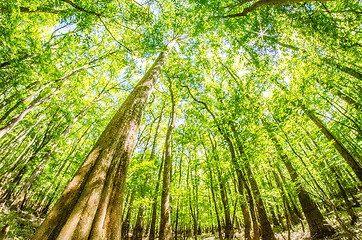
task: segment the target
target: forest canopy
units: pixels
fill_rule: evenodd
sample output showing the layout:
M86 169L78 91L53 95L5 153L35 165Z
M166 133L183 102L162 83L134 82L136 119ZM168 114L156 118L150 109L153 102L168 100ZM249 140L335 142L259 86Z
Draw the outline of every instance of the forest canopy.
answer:
M362 33L362 6L359 0L309 0L228 0L224 1L178 0L134 0L130 1L88 0L9 0L0 2L0 230L0 239L151 239L288 239L361 239L362 163Z

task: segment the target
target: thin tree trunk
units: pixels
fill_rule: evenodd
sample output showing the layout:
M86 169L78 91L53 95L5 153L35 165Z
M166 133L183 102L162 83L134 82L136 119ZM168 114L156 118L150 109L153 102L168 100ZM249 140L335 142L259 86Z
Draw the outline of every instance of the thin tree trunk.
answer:
M120 239L124 240L128 240L129 238L129 233L131 224L131 217L133 209L133 204L135 197L135 193L136 192L132 191L129 203L128 204L128 208L127 213L125 219L123 219L121 235L123 237Z
M142 204L141 204L138 211L137 218L133 233L133 238L136 239L142 239L143 233L143 223L144 211L146 206ZM162 118L164 107L163 107L160 114L156 129L155 135L153 140L153 144L150 157L148 162L153 162L155 158L155 156L157 145L157 141L159 133L160 125ZM149 172L146 176L146 180L143 186L147 186L149 182L150 176ZM142 196L140 197L145 198L145 194L144 191L141 191Z
M49 194L45 194L44 200L42 202L39 206L37 210L38 214L45 214L49 209L50 204L52 201L58 188L59 188L60 184L64 178L64 176L67 172L70 165L71 165L71 161L69 159L70 157L74 152L77 148L81 141L88 132L93 125L93 122L92 124L88 126L86 130L83 133L80 138L73 142L72 146L74 146L72 148L67 155L62 161L63 162L62 164L53 178L53 182L52 187L52 189L54 185L57 185L54 191L53 192L52 197L48 197ZM48 202L49 203L45 204L45 200L49 198ZM63 170L64 170L63 176L59 176ZM56 181L59 183L55 184L55 182ZM83 143L85 140L84 138Z
M191 159L189 159L187 174L186 184L187 188L188 203L190 212L190 217L192 218L193 228L193 232L195 240L197 240L197 221L192 203L192 201L191 197L192 193L190 191L189 179L193 176L189 176L193 173L190 171L191 165ZM190 220L190 226L191 224L191 218Z
M303 104L299 104L299 106L316 126L320 129L323 134L328 140L332 142L333 145L340 154L345 160L346 162L352 169L361 182L362 182L362 167L358 163L362 161L360 156L353 156L347 149L333 134L316 115L309 109ZM280 82L275 81L279 88L281 88L284 92L289 93L289 91L286 87L279 83Z
M26 130L19 134L18 138L16 138L12 141L15 141L22 144L24 139L34 127L38 125L38 123L46 116L44 115L40 116L37 121L33 124ZM12 162L9 168L10 169L11 169L13 165L17 165L15 164L25 155L27 151L32 145L35 140L37 135L39 134L39 130L38 130L30 142L29 142L18 156L15 161ZM5 155L1 161L2 164L5 160ZM10 159L12 159L15 155L15 154L9 158ZM0 181L1 183L1 179Z
M150 228L149 240L154 240L155 238L157 214L157 203L159 187L161 179L162 174L162 170L164 162L164 154L163 154L159 170L158 175L157 183L156 184L154 196L152 206L152 216Z
M43 90L47 87L56 82L60 80L56 80L51 82L50 82L46 84L39 89L31 95L25 98L20 100L12 107L7 110L0 120L0 124L4 122L7 117L17 108L23 103L24 103L28 100L33 98L37 95Z
M322 59L322 61L331 66L336 68L345 73L361 81L362 79L362 74L359 72L351 68L340 64L333 60L333 59L325 57L325 58Z
M28 179L20 192L16 197L11 205L11 208L19 209L20 207L20 203L22 206L26 196L26 195L30 189L30 188L32 184L40 173L44 167L44 164L50 159L51 155L50 156L51 150L47 150L49 151L44 155L42 159L38 164Z
M229 205L227 193L224 181L221 171L217 165L216 173L217 172L218 179L220 191L220 194L223 205L224 210L225 222L225 239L229 239L233 234L233 229L230 212L230 207ZM216 162L220 162L218 155L216 151L216 147L212 141L211 140L211 144L213 149L213 154L216 161Z
M221 226L220 219L217 206L215 194L214 189L213 183L213 179L212 170L210 165L205 147L204 148L205 152L207 161L207 166L209 171L210 177L210 186L212 197L212 198L214 205L216 215L217 219L218 227L219 239L222 239L222 230Z
M353 107L357 110L362 111L362 104L361 104L346 94L339 90L334 88L334 87L329 85L321 80L322 79L316 78L316 81L322 86L327 89L332 93L336 95L343 100L348 104Z
M274 135L274 134L270 129L268 123L262 119L262 121L277 151L278 155L286 167L291 178L295 186L300 203L308 224L310 232L311 238L318 238L333 235L335 231L334 230L323 217L316 204L309 195L309 194L303 187L299 179L299 175L290 161L288 157L284 152L282 147Z
M319 118L311 111L302 106L302 108L305 112L307 115L313 122L322 132L328 140L332 142L332 143L336 149L345 160L355 173L358 178L362 183L362 169L358 162L359 162L360 157L354 157L345 147L329 130Z
M177 240L178 238L178 229L179 219L179 211L180 207L179 194L177 197L177 208L176 213L175 230L175 238L173 239ZM184 147L182 147L180 160L179 161L179 168L178 170L179 174L178 189L182 188L181 187L182 171L182 164L184 149ZM183 143L183 138L182 141Z
M172 105L171 114L171 121L167 131L165 145L165 158L163 176L162 194L161 203L160 227L160 235L159 240L171 240L172 238L171 214L170 197L170 191L172 164L171 160L172 154L172 144L171 142L172 138L172 134L176 124L176 106L173 92L172 87L172 83L170 82L169 90L170 92Z
M122 221L121 221L124 189L128 166L144 111L151 93L157 80L168 54L177 40L177 37L168 44L166 48L158 57L154 63L127 98L99 138L90 153L69 184L47 217L36 232L32 239L37 239L41 240L52 239L66 240L71 239L87 239L91 240L104 238L109 239L120 239Z
M244 188L245 188L248 194L248 200L250 208L250 213L253 225L254 239L258 239L259 237L259 228L258 223L255 212L255 206L252 198L252 194L248 185L247 184L245 177L238 163L233 144L229 136L224 132L219 124L217 119L213 112L209 109L207 104L206 103L195 98L192 94L188 86L183 86L186 87L190 95L193 99L195 101L200 104L202 104L212 117L217 126L218 130L228 144L229 149L231 154L231 161L233 165L237 175L238 179L238 189L240 194L244 194ZM243 212L244 219L244 223L250 219L244 217L249 213ZM242 207L242 210L246 210L246 207ZM243 204L242 200L240 204ZM245 234L246 237L249 234Z
M267 215L265 208L264 203L261 196L258 185L255 178L250 166L249 160L248 160L245 152L241 142L237 135L237 133L233 125L232 126L232 130L236 139L236 142L238 146L239 153L242 159L243 159L244 165L246 167L247 175L249 179L250 185L253 192L253 196L254 196L258 212L259 219L261 226L261 236L263 240L276 240L272 229L269 221Z
M43 103L47 101L54 96L59 92L59 88L58 88L49 95L46 97L39 99L34 100L22 113L16 116L9 121L5 126L0 129L0 138L13 129L24 117L36 107Z

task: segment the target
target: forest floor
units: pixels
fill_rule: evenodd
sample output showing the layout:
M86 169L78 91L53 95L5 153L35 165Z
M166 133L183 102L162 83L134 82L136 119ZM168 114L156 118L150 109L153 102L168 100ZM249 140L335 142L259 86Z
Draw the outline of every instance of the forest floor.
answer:
M5 207L0 207L0 231L7 223L9 226L9 230L6 238L4 239L11 240L21 240L30 239L39 225L43 219L36 216L35 215L25 211L16 211L10 210ZM359 220L354 227L347 226L348 230L354 235L354 238L348 238L348 234L336 220L332 220L332 216L330 216L329 221L337 231L335 235L329 238L324 239L327 240L343 240L345 239L362 240L362 207L354 209L359 213ZM290 234L290 240L304 240L308 239L308 233L303 231L301 225L299 225L294 227ZM198 235L198 239L203 240L217 240L218 238L213 236L210 232L209 234ZM286 231L282 233L277 233L276 236L278 240L288 240L288 235ZM242 234L237 234L235 239L243 239ZM181 238L179 239L189 240L194 239L194 237L189 238ZM346 220L346 216L342 215L342 220Z

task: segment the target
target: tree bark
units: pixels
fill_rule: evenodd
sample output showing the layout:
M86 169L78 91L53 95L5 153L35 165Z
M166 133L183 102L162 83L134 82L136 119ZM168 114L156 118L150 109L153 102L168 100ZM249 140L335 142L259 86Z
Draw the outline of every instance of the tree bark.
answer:
M218 178L221 199L223 204L225 220L225 229L224 227L225 233L225 239L229 239L233 234L233 228L231 219L230 208L228 200L227 191L226 192L225 182L222 176L222 173L218 166L216 166L216 170ZM216 151L216 147L212 141L211 140L211 144L213 149L213 155L216 161L216 162L220 162L218 155Z
M161 164L159 169L157 182L156 184L154 196L152 206L152 216L150 228L149 240L154 240L155 238L157 214L157 203L159 187L161 179L162 174L162 170L164 162L164 153L161 162Z
M294 184L297 191L297 194L309 227L311 238L321 238L325 236L329 236L334 234L334 230L323 217L316 204L309 195L309 194L303 187L299 179L299 175L290 161L288 157L284 152L282 147L276 138L274 134L270 129L268 123L262 119L262 123L263 123L275 147L280 158L286 167L289 174Z
M356 109L356 110L361 111L362 111L362 104L361 104L349 96L338 89L336 89L332 86L330 85L318 78L316 78L316 81L322 86L327 89L332 93L336 95L343 100L348 104Z
M299 102L298 103L298 104L301 110L302 109L312 122L320 129L323 134L328 140L332 142L332 143L335 148L345 160L346 162L352 169L355 173L359 180L362 182L362 168L359 163L360 162L362 161L360 156L353 156L347 149L333 134L315 114L303 104ZM281 88L284 92L289 93L289 91L286 87L279 83L280 82L275 81L279 88Z
M173 92L172 87L172 83L170 82L169 90L170 92L172 105L171 114L171 121L167 131L165 145L165 158L163 176L162 194L161 203L160 227L160 235L159 240L172 240L171 212L170 199L170 189L172 165L171 159L172 155L172 144L171 142L172 138L172 134L176 124L176 106Z
M121 221L124 189L127 171L132 152L144 111L148 102L149 97L157 80L168 54L178 38L174 38L160 54L154 63L127 98L101 135L86 159L62 194L55 205L34 235L33 240L57 239L61 240L74 239L121 239Z
M135 197L135 193L134 190L131 194L131 196L128 204L128 208L126 216L123 220L122 227L121 236L122 234L122 240L128 240L129 238L129 234L131 221L131 217L133 209L133 202Z
M144 211L146 206L142 204L141 204L138 211L137 218L133 233L133 238L136 239L142 239L143 233L143 223ZM153 162L155 158L155 156L157 145L157 141L159 133L160 125L162 118L164 107L163 107L160 114L156 129L155 135L153 140L153 144L150 157L148 162ZM146 177L146 182L145 180L144 186L147 186L149 182L150 176L149 172ZM145 198L145 195L144 191L141 191L142 198Z
M256 204L258 214L260 223L261 225L261 236L263 240L276 240L276 239L267 216L267 214L265 208L264 203L261 196L258 185L255 178L250 166L250 164L245 152L242 144L233 125L231 125L236 141L238 148L240 156L243 160L244 165L246 168L247 174Z
M193 100L200 104L202 104L212 117L217 126L218 130L227 143L230 151L232 164L236 172L238 179L238 189L240 194L244 194L244 187L248 194L247 198L249 203L251 219L252 219L254 235L253 238L258 239L259 237L259 228L258 223L255 212L255 207L254 202L252 198L252 194L248 185L247 184L245 177L237 160L234 146L230 138L226 132L222 129L214 113L211 111L206 103L195 98L191 92L188 86L185 86ZM245 222L249 220L246 216L250 213L243 212L244 220ZM243 206L243 202L241 200L242 210L246 210L246 207ZM246 232L245 237L250 237Z
M332 142L333 145L340 154L345 160L355 173L359 180L362 182L362 168L359 163L360 162L360 157L358 156L356 157L351 154L346 148L329 130L324 124L313 112L308 109L303 105L301 107L306 114L321 131L328 140Z
M213 202L217 219L218 227L219 239L222 239L222 230L221 226L220 219L217 206L215 194L214 189L213 178L212 171L208 158L205 146L204 148L206 156L208 171L209 169L210 179L210 186L212 197Z

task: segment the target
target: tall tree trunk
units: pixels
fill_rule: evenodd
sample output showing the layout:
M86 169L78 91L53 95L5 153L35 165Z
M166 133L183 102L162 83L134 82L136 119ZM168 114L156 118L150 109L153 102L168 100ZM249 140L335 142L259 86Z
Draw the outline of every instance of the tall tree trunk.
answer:
M7 117L17 108L23 103L24 103L28 100L33 98L37 95L43 90L47 87L54 83L58 81L59 80L55 80L55 81L50 82L47 84L46 84L39 89L31 95L25 98L18 101L15 105L8 109L5 113L1 118L0 120L0 124L4 122Z
M206 103L195 98L191 92L188 86L185 86L193 100L200 104L202 104L212 117L214 121L217 126L218 130L227 143L231 154L231 161L234 168L236 172L238 179L238 189L240 194L244 194L244 190L245 188L249 196L247 196L250 208L250 213L253 225L254 239L259 239L259 228L258 223L255 212L255 207L251 191L246 181L245 177L237 160L237 159L233 143L227 133L223 130L218 122L218 120L213 112L211 111ZM249 213L243 212L244 220L245 222L250 219L245 216ZM244 202L241 200L242 210L246 210L246 207L243 207ZM249 236L246 231L245 236Z
M177 199L177 206L176 213L175 230L175 235L174 239L176 240L178 239L179 219L180 201L180 197L178 194ZM182 172L183 155L184 151L184 147L182 147L180 160L179 161L179 167L178 171L179 173L178 188L179 189L181 188ZM183 138L182 141L183 143Z
M296 188L298 197L308 224L310 232L312 238L320 238L325 236L334 235L334 230L323 217L316 204L309 195L309 194L303 187L299 179L299 175L292 164L288 157L284 152L282 146L276 138L274 134L270 129L270 127L266 121L262 119L262 121L277 151L278 155L286 167L289 174Z
M246 195L245 192L245 188L241 187L239 187L238 182L235 177L235 173L233 179L233 180L236 190L235 190L236 192L239 191L239 194L242 195L240 199L240 207L242 212L244 223L244 236L245 240L251 240L251 232L250 234L251 228L251 219L250 214L247 208L247 204L245 199L244 196ZM239 230L241 233L241 228ZM240 191L243 191L241 194Z
M355 100L351 97L344 93L338 89L336 89L332 86L318 78L316 78L316 81L322 86L327 89L332 93L336 95L346 102L348 104L355 108L357 110L362 111L362 104L361 104Z
M43 136L42 140L38 144L33 152L31 153L29 158L24 162L22 167L20 168L22 169L26 169L27 163L32 161L37 155L40 151L49 141L48 135L50 134L52 126L52 120L48 125ZM19 161L16 160L9 168L7 172L3 176L0 180L0 184L3 185L4 185L5 182L9 182L10 180L13 181L11 178L14 173L16 172L15 170L18 165L19 165ZM39 132L37 133L36 133L33 139L34 140ZM21 180L20 178L19 182Z
M255 178L250 165L249 160L247 157L242 144L233 125L231 125L238 147L239 153L242 159L243 159L243 163L246 168L247 174L256 204L260 223L261 225L261 236L263 240L276 240L272 229L269 221L267 215L265 208L264 203L261 196L258 185Z
M231 220L230 209L227 193L225 185L225 182L222 176L222 173L218 166L216 166L216 170L218 178L220 190L220 194L223 205L224 210L225 222L225 239L229 239L233 234L233 228ZM212 141L211 140L211 144L213 149L213 154L216 161L216 162L220 162L218 155L216 151L216 147Z
M360 157L358 156L353 156L341 142L334 136L324 124L313 112L308 109L303 105L301 107L306 114L321 131L328 140L332 142L333 145L340 154L345 160L355 173L358 178L362 183L362 168L359 163Z
M169 90L170 92L172 105L171 114L171 121L167 131L165 145L165 158L163 176L162 194L161 203L160 227L160 235L159 240L171 240L172 238L171 214L170 197L170 189L172 165L171 161L172 153L172 146L171 142L172 138L172 134L176 124L176 106L173 92L172 87L172 83L170 82Z
M259 226L259 222L257 216L255 204L252 191L249 186L246 178L243 172L241 167L238 162L235 150L234 145L229 137L225 137L228 144L230 153L231 153L231 160L237 176L238 178L238 189L240 194L244 194L244 189L246 190L247 194L247 200L249 204L250 214L252 220L253 232L253 239L259 239L261 230ZM244 221L248 220L245 215L249 213L243 213ZM241 208L242 210L246 210L246 206ZM241 204L243 204L242 201Z
M350 215L351 219L351 224L353 227L358 220L358 216L357 216L355 211L354 211L352 202L350 201L346 192L340 180L336 170L334 166L328 166L330 171L331 171L332 176L334 177L338 187L346 205L346 210L349 215Z
M218 227L219 239L222 239L222 231L218 209L216 201L215 192L214 193L213 178L212 171L208 158L207 153L205 147L204 148L205 152L207 161L207 166L209 171L210 177L210 186L212 197L213 202L217 219Z
M359 72L351 68L340 64L331 58L325 57L326 58L322 58L322 61L331 66L336 68L345 73L361 81L362 79L362 73Z
M299 106L316 126L320 129L323 134L328 140L332 142L333 145L340 154L345 160L346 162L352 169L355 173L359 180L362 182L362 168L359 163L360 161L361 163L361 157L359 156L353 156L348 150L333 134L325 125L314 113L314 112L309 109L303 104L298 101ZM289 90L284 86L278 82L274 81L284 92L289 93Z
M136 239L142 239L143 233L143 223L144 211L146 206L142 204L141 204L138 211L137 218L133 233L133 238ZM153 144L150 157L148 162L153 162L155 158L155 156L157 145L157 141L159 133L160 125L162 118L164 107L163 107L160 114L156 129L155 135L153 140ZM144 186L147 186L149 182L150 176L149 172L146 177L146 182L145 180ZM140 193L142 194L141 198L145 198L145 192L143 191Z
M33 137L29 142L24 148L22 151L17 157L11 164L11 165L7 167L8 169L7 173L1 177L0 181L0 185L2 184L4 180L6 180L8 176L6 175L10 175L10 174L15 168L21 159L23 159L26 154L31 146L32 146L35 141L37 137L40 132L39 130L38 130Z
M56 192L60 185L60 184L64 178L64 173L65 175L68 169L71 164L71 161L69 161L70 156L73 154L81 142L93 125L94 124L90 124L81 136L81 137L74 141L72 145L73 146L65 158L63 158L62 163L62 164L57 171L53 178L53 182L50 188L51 190L56 185L55 189L51 195L49 191L49 193L45 194L43 201L38 205L37 211L39 214L43 214L47 213L49 207L54 197ZM61 177L61 172L64 172L62 176ZM46 199L49 201L45 204Z
M192 193L191 194L189 180L192 176L189 176L193 173L190 171L191 165L191 159L189 158L188 168L187 173L186 181L188 202L190 213L190 226L191 224L191 219L192 217L193 228L193 232L195 240L197 240L197 220L195 211L193 206L191 197ZM190 232L191 232L191 228L189 227L190 228ZM191 237L191 234L190 235Z
M32 239L37 239L41 240L50 239L87 239L91 240L104 238L109 239L121 239L120 235L122 210L124 189L128 166L144 111L151 93L157 80L168 54L176 42L177 38L175 38L167 45L165 50L160 54L154 63L127 98L99 138L92 150L44 221L36 232Z
M123 220L122 227L121 236L123 237L120 239L124 240L128 240L129 238L129 234L131 223L131 217L133 209L133 204L135 196L135 192L133 191L132 191L130 199L128 204L128 208L126 216Z
M59 92L59 88L57 89L55 89L52 93L47 96L46 97L34 100L23 112L16 116L11 119L5 126L0 129L0 138L13 129L24 117L36 107L43 103L47 101L54 96Z
M32 184L40 173L44 167L44 164L50 159L51 155L50 156L51 150L47 150L49 151L44 155L42 159L35 168L30 176L20 191L15 198L12 204L11 203L11 208L19 209L21 204L22 206L28 192L29 191Z
M158 175L157 183L156 184L154 196L152 206L152 217L151 221L150 228L149 240L154 240L155 238L157 214L157 204L158 194L161 178L162 174L162 170L164 162L164 154L163 154L159 170Z

